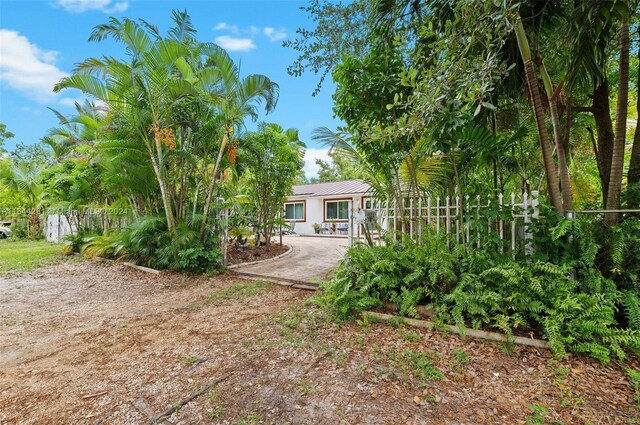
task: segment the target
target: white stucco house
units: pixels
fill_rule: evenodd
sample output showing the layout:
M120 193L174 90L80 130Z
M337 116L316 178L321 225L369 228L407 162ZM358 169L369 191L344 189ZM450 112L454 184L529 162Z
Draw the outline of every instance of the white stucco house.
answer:
M345 234L348 227L350 209L369 209L372 201L370 186L361 180L348 180L344 181L306 184L293 186L293 194L289 196L283 207L286 222L293 226L296 234L315 234L314 224L320 225L320 233L332 233L332 224L336 225L336 234Z

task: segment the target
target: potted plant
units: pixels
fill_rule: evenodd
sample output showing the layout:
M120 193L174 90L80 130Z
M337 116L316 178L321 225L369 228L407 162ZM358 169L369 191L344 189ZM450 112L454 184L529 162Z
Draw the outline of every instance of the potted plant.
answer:
M312 227L314 230L315 234L319 234L320 232L320 224L318 223L314 223L313 222Z

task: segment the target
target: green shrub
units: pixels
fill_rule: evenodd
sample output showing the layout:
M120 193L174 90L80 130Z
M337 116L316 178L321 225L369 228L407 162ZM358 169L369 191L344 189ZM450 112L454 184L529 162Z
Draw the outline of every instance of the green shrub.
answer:
M553 352L560 357L564 357L567 350L588 354L604 362L609 361L611 354L624 359L626 350L640 350L640 333L631 329L622 329L618 327L615 319L616 303L621 295L616 289L613 282L600 276L600 291L588 293L579 290L579 281L570 277L568 268L541 262L522 264L511 262L487 270L480 274L463 274L457 287L443 299L447 305L444 317L463 327L468 320L475 327L487 325L498 328L510 335L516 329L531 329L540 331L548 341Z
M11 237L15 239L27 239L29 236L28 230L27 223L26 221L20 221L13 224L12 225L10 229L11 229L12 235Z
M323 302L334 310L340 320L354 317L364 310L390 302L400 304L400 315L415 316L417 304L431 303L440 321L454 323L459 326L494 327L512 336L516 330L532 331L548 339L551 348L558 357L564 357L567 351L588 354L606 363L613 356L623 359L629 351L640 352L640 286L638 282L639 266L636 259L640 243L640 223L636 220L628 220L606 230L597 219L568 220L548 211L532 229L537 250L532 259L501 255L494 244L479 250L471 246L462 247L449 240L428 234L420 246L407 238L397 241L387 239L384 246L365 247L359 246L350 249L333 279L322 287L324 291Z
M350 318L369 308L376 306L383 302L392 302L400 305L400 312L404 315L417 316L416 306L421 302L431 302L445 293L454 285L457 279L458 258L450 251L444 239L432 235L425 237L422 247L407 237L399 241L387 239L384 246L366 247L362 245L350 248L331 281L323 285L327 303L333 307L340 319Z
M216 246L216 237L212 235L201 242L198 235L198 223L178 223L177 228L177 234L173 235L167 231L166 218L159 216L145 216L119 231L112 231L103 236L87 238L82 251L88 256L96 256L133 261L139 264L159 269L167 269L197 273L211 273L221 266L222 258L221 252Z
M63 239L66 245L64 249L65 254L69 255L75 253L81 253L85 244L87 243L87 241L96 236L92 231L86 230L81 229L75 233L65 236Z
M219 249L197 245L197 246L183 250L178 253L178 258L174 265L174 268L179 271L183 271L201 274L210 273L220 268L222 261L222 254Z

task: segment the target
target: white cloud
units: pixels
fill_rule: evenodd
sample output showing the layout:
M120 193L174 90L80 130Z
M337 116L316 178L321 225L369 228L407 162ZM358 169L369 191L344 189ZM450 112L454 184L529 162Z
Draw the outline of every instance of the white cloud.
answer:
M258 34L259 30L259 28L255 26L251 25L253 26L250 26L250 32L253 34Z
M263 32L272 42L280 40L285 39L287 35L284 31L280 30L280 31L272 27L264 27Z
M42 115L42 109L38 108L33 108L28 106L24 106L20 108L21 111L32 114L33 115L38 116Z
M75 109L76 103L83 105L87 101L95 105L96 109L102 111L107 111L108 109L107 104L100 100L92 98L88 98L81 95L76 97L69 97L61 98L58 103L61 105L73 108Z
M316 148L307 148L305 152L305 156L304 158L305 164L303 168L306 177L309 178L317 177L318 175L319 167L314 160L318 159L322 159L331 163L331 159L328 155L329 148L320 149Z
M100 11L104 13L114 13L126 11L129 5L127 1L99 0L55 0L55 5L62 8L71 13L83 13L89 11Z
M254 49L256 47L252 39L248 38L237 38L227 35L215 37L215 43L227 50L232 51L248 51Z
M54 85L67 74L58 68L55 64L58 52L54 51L44 51L14 30L0 29L0 81L7 86L24 94L30 98L42 103L53 101L57 97L52 91Z
M78 97L72 98L74 97L68 97L60 99L59 103L62 105L71 107L75 107L75 102L82 104L86 99L87 98L80 96L82 97Z
M225 22L221 22L217 24L216 24L213 29L217 31L227 30L234 34L238 33L238 27L235 25L229 25L229 24Z

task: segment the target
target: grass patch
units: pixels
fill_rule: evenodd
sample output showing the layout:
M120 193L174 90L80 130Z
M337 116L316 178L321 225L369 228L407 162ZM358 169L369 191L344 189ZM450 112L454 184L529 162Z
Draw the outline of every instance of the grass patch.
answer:
M457 372L461 372L462 370L463 365L469 361L469 357L464 350L460 349L455 349L452 351L452 355L453 369Z
M634 399L637 406L640 406L640 370L636 370L629 368L625 368L626 371L634 392Z
M63 257L64 244L55 244L42 240L37 241L27 240L14 241L12 240L4 240L0 242L0 273L12 271L25 272L32 271L45 264L55 262Z
M185 366L191 366L198 362L200 360L198 357L192 356L187 356L180 354L178 354L177 358L183 362Z
M409 375L417 379L420 387L426 387L430 381L442 379L444 375L434 364L432 358L433 354L414 350L406 350L399 352L391 351L388 356L397 372L398 372L402 381L406 383Z
M256 425L260 423L260 418L258 414L256 413L252 413L248 415L238 419L236 422L236 425Z
M252 297L260 293L268 287L267 283L260 280L259 280L248 283L238 283L224 289L212 293L207 296L205 300L205 304L210 305L218 305L228 301L237 301Z
M322 310L308 309L300 310L299 307L289 307L277 314L270 319L270 323L275 325L275 328L284 339L295 348L306 347L314 347L323 351L327 351L320 347L323 343L319 341L319 331L326 323L332 323L330 317Z
M398 336L405 342L416 343L420 341L420 334L417 332L412 330L408 330L401 328L399 329L398 330Z

